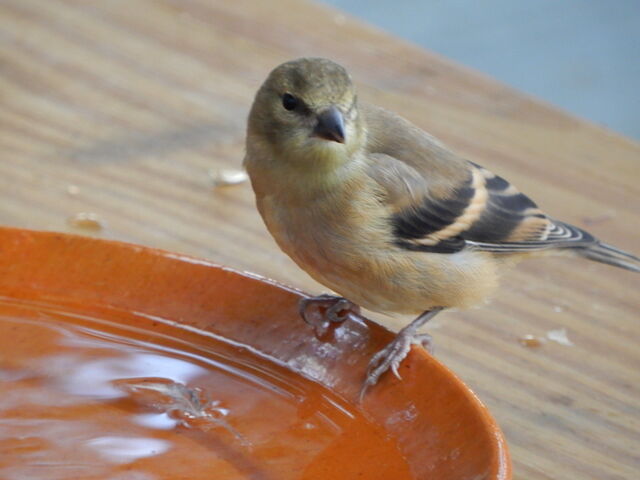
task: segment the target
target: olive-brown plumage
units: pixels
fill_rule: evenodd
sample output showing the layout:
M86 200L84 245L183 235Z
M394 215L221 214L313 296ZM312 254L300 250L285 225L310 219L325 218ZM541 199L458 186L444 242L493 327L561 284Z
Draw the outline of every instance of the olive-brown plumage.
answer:
M366 385L372 385L386 369L395 370L417 337L416 329L440 309L469 307L483 300L497 287L499 271L525 257L545 253L574 254L640 273L640 258L603 244L582 229L548 218L535 203L502 178L452 152L433 137L402 118L381 108L358 102L353 84L344 68L326 59L305 58L285 63L273 70L257 93L249 116L245 163L255 192L257 205L267 227L283 251L316 280L356 304L375 311L420 314L414 322L402 330L395 341L372 360Z

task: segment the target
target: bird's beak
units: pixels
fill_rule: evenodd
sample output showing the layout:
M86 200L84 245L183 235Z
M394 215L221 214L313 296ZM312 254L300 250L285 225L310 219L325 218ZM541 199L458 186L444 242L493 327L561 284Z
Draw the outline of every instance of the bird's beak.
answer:
M317 115L318 122L313 132L313 135L330 141L334 141L340 143L345 143L345 131L343 115L336 106L332 106Z

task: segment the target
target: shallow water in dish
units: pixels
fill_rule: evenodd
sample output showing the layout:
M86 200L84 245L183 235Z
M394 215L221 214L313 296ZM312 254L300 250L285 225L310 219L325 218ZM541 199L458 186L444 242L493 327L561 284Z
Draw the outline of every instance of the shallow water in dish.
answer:
M406 479L414 478L395 441L356 408L327 389L242 346L167 322L126 312L108 311L95 318L50 306L20 303L0 300L0 478L8 480L98 479L102 480L215 479Z

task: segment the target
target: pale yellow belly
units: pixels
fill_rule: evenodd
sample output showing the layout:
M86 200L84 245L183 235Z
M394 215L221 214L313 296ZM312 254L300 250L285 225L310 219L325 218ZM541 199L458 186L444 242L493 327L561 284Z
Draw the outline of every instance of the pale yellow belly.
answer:
M417 314L436 306L463 308L479 303L495 288L497 280L493 262L486 253L464 251L453 254L439 254L408 251L388 243L385 232L378 231L365 224L360 228L357 223L346 224L333 221L324 221L322 215L287 210L287 216L278 216L264 204L261 209L267 226L282 250L313 278L340 295L367 309L388 313Z

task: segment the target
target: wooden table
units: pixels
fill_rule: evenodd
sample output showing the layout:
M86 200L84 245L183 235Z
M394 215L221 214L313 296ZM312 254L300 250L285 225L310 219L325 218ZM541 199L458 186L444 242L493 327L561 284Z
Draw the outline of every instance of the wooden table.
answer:
M619 247L640 253L640 145L571 117L442 58L398 40L328 8L301 1L270 2L191 0L138 1L110 0L6 0L0 3L0 222L7 225L86 233L68 224L68 218L78 212L96 213L107 225L98 235L205 257L238 269L250 270L313 292L324 291L277 249L258 216L249 184L213 190L207 170L241 166L245 120L253 94L270 69L282 61L301 56L326 56L346 65L358 83L361 97L393 109L444 140L454 149L508 177L552 215L586 228ZM437 357L460 375L488 406L506 433L511 449L517 479L636 479L640 468L640 276L605 266L566 259L547 259L522 265L504 278L502 291L491 303L476 310L443 314L431 328L437 340ZM548 340L538 348L526 348L517 339L526 334L544 337L549 330L566 328L571 347ZM393 329L406 319L378 318Z

